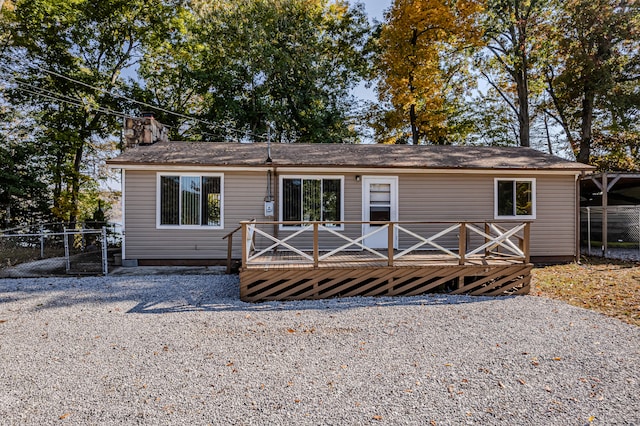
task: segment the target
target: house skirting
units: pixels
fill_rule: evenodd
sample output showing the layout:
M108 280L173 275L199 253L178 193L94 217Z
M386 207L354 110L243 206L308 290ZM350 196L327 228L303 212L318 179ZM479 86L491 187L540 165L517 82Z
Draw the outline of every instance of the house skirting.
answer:
M529 263L502 265L438 265L415 267L385 267L309 268L279 268L275 269L243 268L240 272L240 296L242 300L250 302L281 300L320 299L336 297L371 296L410 296L431 293L466 294L488 296L528 294L530 287L530 272L533 265Z

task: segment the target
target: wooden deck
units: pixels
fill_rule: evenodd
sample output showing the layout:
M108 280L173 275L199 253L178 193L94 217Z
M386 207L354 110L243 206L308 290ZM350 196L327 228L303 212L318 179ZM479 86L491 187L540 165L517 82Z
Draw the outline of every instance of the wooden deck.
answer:
M470 247L466 232L467 224L458 224L457 230L464 238L456 251L444 248L428 236L416 236L424 242L417 247L432 246L433 250L408 249L402 250L373 250L362 247L361 240L341 237L352 242L348 246L359 246L360 250L345 250L346 245L333 249L321 250L318 236L321 225L308 225L314 236L314 249L304 251L293 246L290 239L268 236L274 243L260 250L252 246L255 239L255 222L243 223L243 262L240 272L240 297L246 301L315 299L335 297L368 296L404 296L417 295L431 292L494 296L506 294L525 294L529 292L531 266L528 256L528 223L514 231L507 228L484 226L481 231L483 238L475 247ZM401 227L389 222L389 232L397 232ZM477 231L479 226L468 225ZM446 223L449 229L455 228Z

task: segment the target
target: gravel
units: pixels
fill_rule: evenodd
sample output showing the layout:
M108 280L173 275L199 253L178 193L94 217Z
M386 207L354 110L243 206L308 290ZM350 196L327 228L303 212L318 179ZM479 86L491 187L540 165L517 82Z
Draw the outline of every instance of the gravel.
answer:
M494 298L435 295L406 298L361 298L250 304L238 301L238 276L198 275L176 275L0 280L0 424L160 424L315 425L412 424L583 425L640 424L639 382L640 328L553 300L530 296Z

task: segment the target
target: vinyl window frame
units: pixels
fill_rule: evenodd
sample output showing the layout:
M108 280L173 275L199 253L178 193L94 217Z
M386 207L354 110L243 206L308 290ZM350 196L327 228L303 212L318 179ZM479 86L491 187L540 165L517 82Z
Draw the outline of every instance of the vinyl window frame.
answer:
M203 230L217 230L224 229L224 173L186 173L158 172L156 175L156 229L180 229ZM182 214L182 177L200 177L200 197L202 197L202 178L209 177L216 177L220 179L220 190L219 194L220 198L220 225L205 225L201 224L195 225L169 224L161 224L162 200L162 196L161 192L162 186L162 177L178 177L180 182L179 193L179 207L178 216L181 220ZM202 222L202 216L203 212L202 205L202 198L200 198L199 211L200 222Z
M537 211L537 199L536 178L494 178L494 219L499 220L532 220L536 219ZM513 197L513 207L514 213L511 215L499 215L499 182L512 182L514 186ZM527 215L517 215L517 183L524 182L531 184L531 204L532 202L531 214Z
M279 192L278 211L279 209L278 217L280 222L283 222L284 206L284 180L292 179L309 180L340 180L340 216L338 220L339 222L343 222L345 213L344 210L345 197L344 192L345 175L279 175ZM298 230L302 227L300 226L295 226L280 224L279 229L284 231L289 230L293 231ZM339 226L331 227L332 230L339 231L344 231L344 224L342 223Z

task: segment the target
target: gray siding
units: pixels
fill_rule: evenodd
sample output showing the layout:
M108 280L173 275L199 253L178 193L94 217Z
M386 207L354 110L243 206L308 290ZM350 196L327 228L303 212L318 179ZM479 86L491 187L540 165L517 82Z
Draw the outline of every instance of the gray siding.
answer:
M267 186L265 172L224 172L224 229L156 229L156 172L128 170L125 176L125 205L126 259L222 259L226 257L227 242L221 238L237 227L240 221L253 218L263 221L263 204ZM399 221L475 221L494 220L494 177L514 178L514 175L462 174L401 174L398 180ZM569 175L537 176L536 177L537 203L537 217L532 226L531 256L573 256L575 251L575 178ZM359 222L362 218L362 184L355 179L356 173L335 173L344 177L344 220ZM343 233L353 238L362 235L360 226L348 225ZM241 237L237 232L234 242L234 257L240 257ZM413 243L405 237L400 237L400 246L405 247ZM279 179L274 176L273 193L277 198ZM456 247L457 243L452 239L445 246ZM264 247L268 242L258 238L257 243ZM325 173L308 173L312 175L332 175ZM289 232L279 231L281 238ZM276 199L276 219L278 216L278 203ZM334 238L331 244L335 244L340 239ZM273 227L269 226L264 230L273 231ZM522 173L519 177L533 177ZM411 229L420 231L419 227Z
M537 218L532 225L531 234L531 255L544 257L549 256L576 256L576 239L577 235L576 222L576 184L573 176L550 176L537 179Z
M266 173L250 173L230 172L224 173L224 198L223 203L224 229L208 229L204 227L200 229L156 229L156 172L138 171L127 171L125 175L125 212L126 258L131 259L221 259L226 258L227 248L227 241L222 239L227 234L237 227L240 221L255 218L263 221L264 199L266 192ZM239 232L234 239L234 256L240 256L241 238Z
M514 175L444 175L400 175L399 192L399 221L475 221L494 220L494 178L516 178ZM536 180L537 213L531 229L531 256L573 256L575 252L575 215L576 201L574 176L543 176L537 175ZM523 174L516 177L530 178L534 176ZM448 245L455 247L457 243L451 240Z

